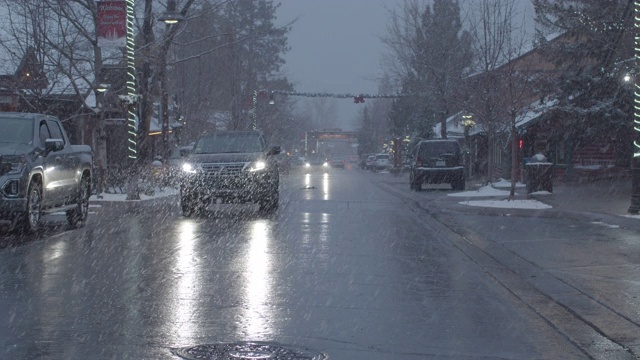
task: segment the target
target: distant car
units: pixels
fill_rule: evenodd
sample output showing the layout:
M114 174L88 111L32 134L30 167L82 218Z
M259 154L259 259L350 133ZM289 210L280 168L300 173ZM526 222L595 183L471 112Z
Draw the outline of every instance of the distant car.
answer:
M292 156L291 158L290 156L289 163L290 169L293 170L298 169L304 166L306 161L305 158Z
M306 158L305 169L307 172L318 171L328 171L330 167L328 160L324 157L320 155L316 154L312 154Z
M344 169L345 167L345 159L341 158L332 158L330 162L331 167L334 168L339 168Z
M390 155L388 154L379 154L375 155L375 160L373 166L374 170L380 171L383 170L388 170L391 166L390 159Z
M420 190L423 183L435 184L450 183L452 189L460 191L465 189L465 177L462 151L459 143L455 140L422 140L415 148L411 156L410 175L410 188L417 191Z
M376 156L374 155L368 155L365 161L365 169L369 170L373 170L374 165L376 158Z

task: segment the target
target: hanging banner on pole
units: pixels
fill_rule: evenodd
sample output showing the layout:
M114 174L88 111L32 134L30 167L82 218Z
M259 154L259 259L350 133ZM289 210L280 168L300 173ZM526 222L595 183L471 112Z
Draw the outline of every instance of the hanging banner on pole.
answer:
M127 33L126 24L127 15L126 8L126 1L122 0L104 0L99 2L98 2L97 25L96 27L98 46L103 47L126 47L126 37Z

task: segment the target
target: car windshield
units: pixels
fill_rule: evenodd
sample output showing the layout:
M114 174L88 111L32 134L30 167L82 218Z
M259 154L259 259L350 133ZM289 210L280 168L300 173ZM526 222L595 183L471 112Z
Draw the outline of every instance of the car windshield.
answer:
M259 136L251 134L221 134L219 135L213 135L200 138L196 144L194 151L195 154L228 153L250 153L261 152L264 150L263 145Z
M33 140L33 130L34 122L30 119L3 118L0 116L0 125L2 129L0 132L0 143L7 143L30 144Z
M314 154L307 156L307 162L311 163L312 164L322 163L326 160L325 159L323 156L315 154Z
M0 0L0 359L289 359L406 360L429 359L640 359L640 0Z

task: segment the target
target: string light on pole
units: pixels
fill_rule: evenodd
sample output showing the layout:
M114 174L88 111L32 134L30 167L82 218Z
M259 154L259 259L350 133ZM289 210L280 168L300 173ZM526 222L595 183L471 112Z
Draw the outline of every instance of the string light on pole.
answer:
M640 211L640 76L636 76L634 83L633 118L633 156L631 162L632 186L631 204L627 212L637 215ZM634 22L633 26L634 44L634 65L636 69L640 66L640 0L634 0Z
M136 87L135 62L135 49L134 26L134 12L135 0L126 0L126 7L127 14L126 19L126 27L127 31L126 38L127 79L126 84L127 93L125 103L127 106L127 121L128 147L129 153L128 158L133 160L137 159L137 127L136 104L137 100Z

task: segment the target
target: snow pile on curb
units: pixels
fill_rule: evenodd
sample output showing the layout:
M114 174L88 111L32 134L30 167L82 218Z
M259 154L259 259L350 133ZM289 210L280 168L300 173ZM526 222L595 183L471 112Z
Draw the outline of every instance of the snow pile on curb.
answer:
M479 207L514 209L549 209L553 207L536 200L531 199L513 200L505 199L510 195L509 191L497 189L495 184L482 187L477 190L448 194L448 196L469 198L470 197L499 197L504 199L474 200L459 202L459 204L470 206ZM504 180L496 184L502 185L506 183Z
M178 190L174 188L163 188L162 190L156 189L153 196L148 196L140 193L140 200L150 200L152 199L176 195L180 194ZM113 194L103 193L102 196L104 196L100 199L95 195L90 196L90 201L95 202L99 202L103 201L108 202L112 202L127 201L127 194Z

